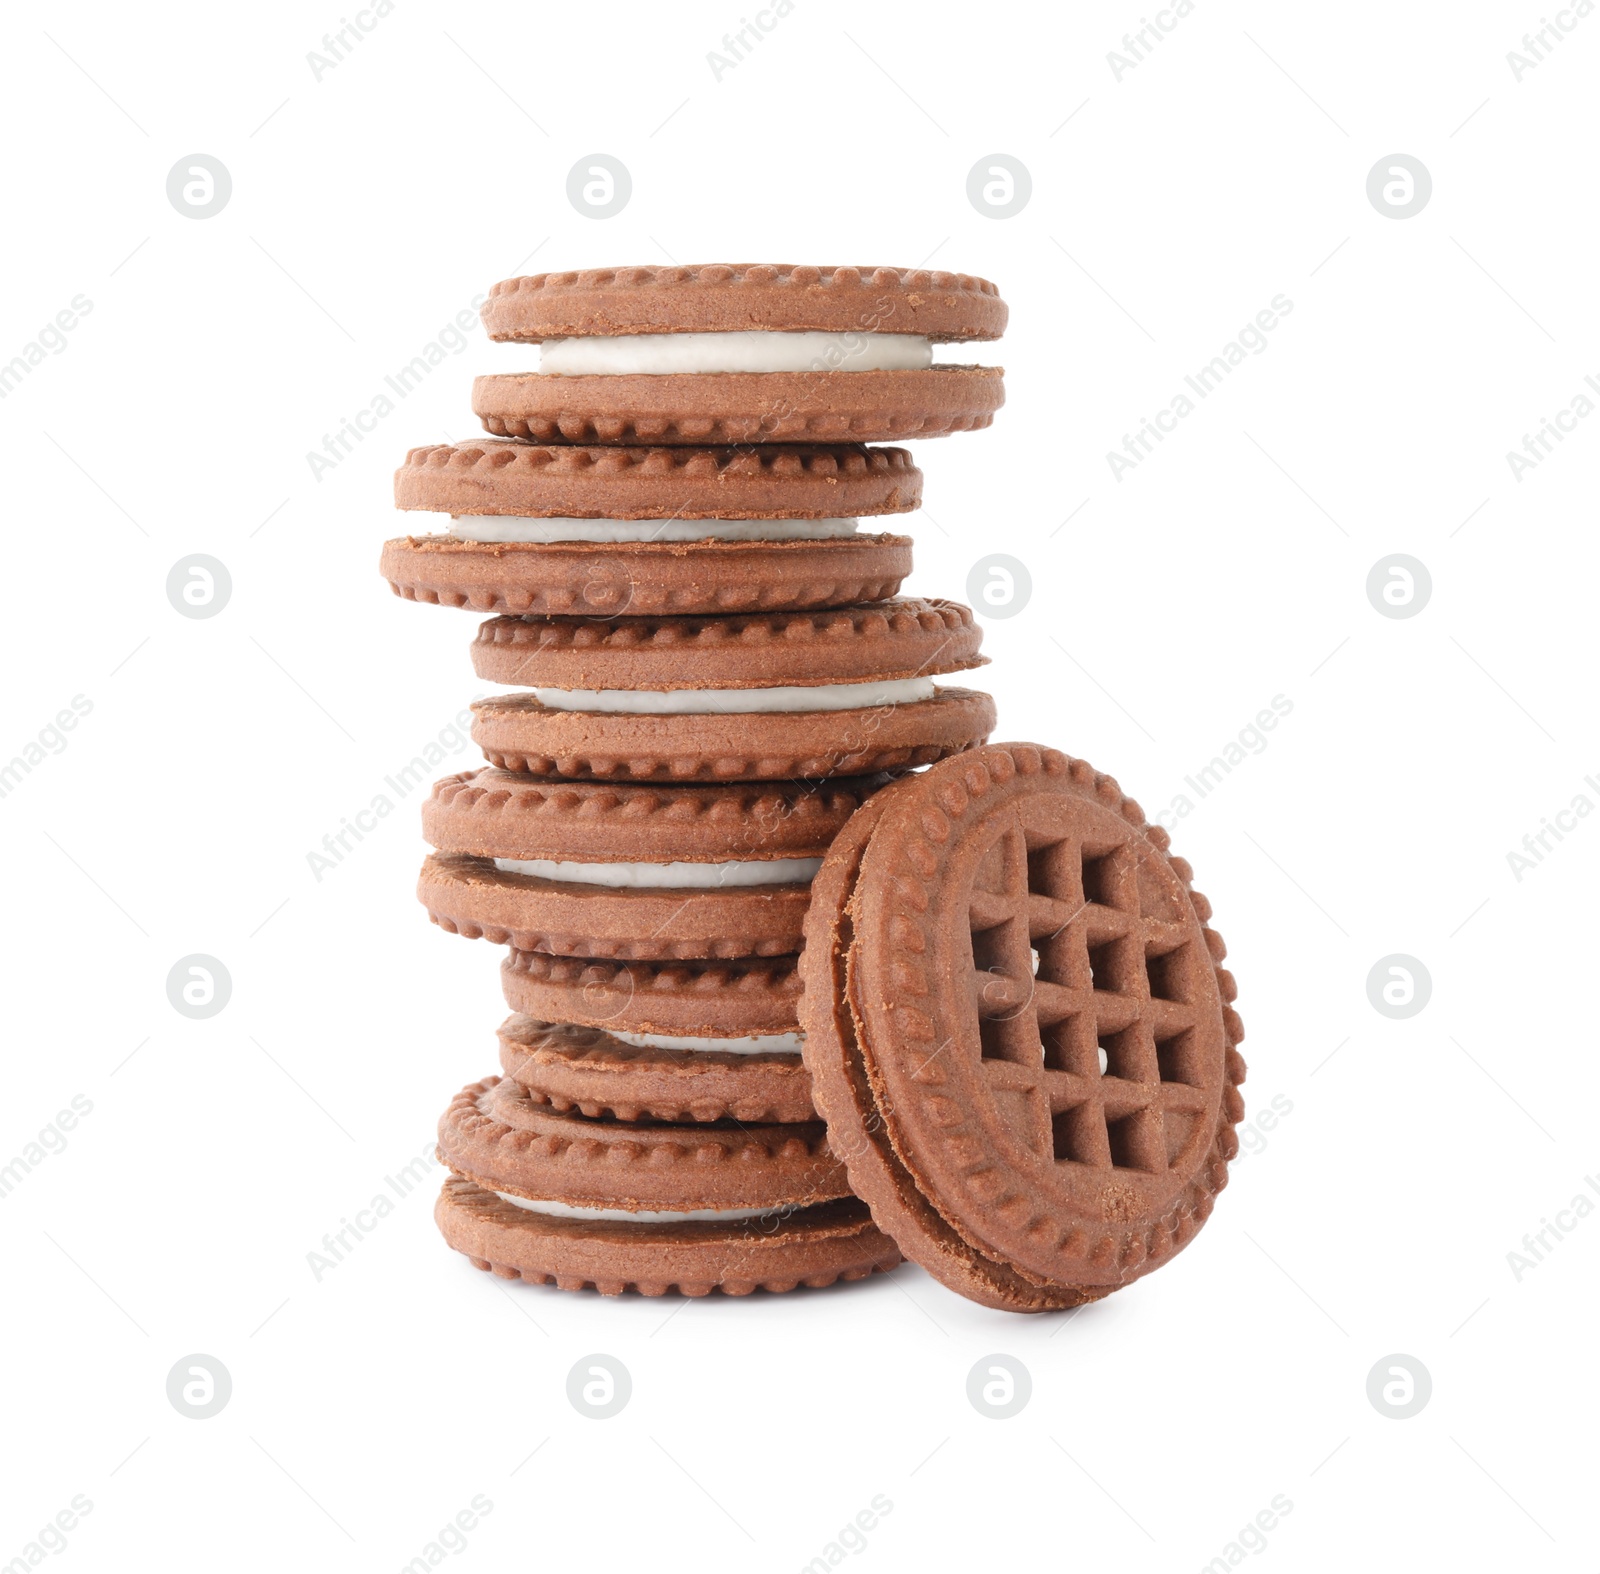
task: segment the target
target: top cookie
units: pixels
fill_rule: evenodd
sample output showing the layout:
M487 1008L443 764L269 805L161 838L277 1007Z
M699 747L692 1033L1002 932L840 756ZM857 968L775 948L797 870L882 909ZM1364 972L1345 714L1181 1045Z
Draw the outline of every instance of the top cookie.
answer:
M939 343L999 339L1009 313L995 286L982 278L939 270L872 267L716 264L570 271L513 278L494 285L480 315L491 340L533 342L556 338L750 331L913 334Z

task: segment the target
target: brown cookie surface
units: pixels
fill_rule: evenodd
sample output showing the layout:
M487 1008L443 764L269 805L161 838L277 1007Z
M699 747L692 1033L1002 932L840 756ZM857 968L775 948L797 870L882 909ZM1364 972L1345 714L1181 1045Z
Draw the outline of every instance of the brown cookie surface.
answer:
M500 617L483 622L472 645L473 667L479 677L501 684L591 690L609 689L662 690L826 684L946 674L987 663L980 651L982 632L969 607L942 599L898 597L865 605L807 612L767 612L726 616L623 616L611 619Z
M780 883L760 884L751 871L725 870L726 878L710 885L628 886L621 876L607 883L586 882L567 871L523 872L497 869L494 860L544 860L570 864L671 863L722 865L819 858L856 808L888 777L841 778L824 783L641 785L545 780L489 768L438 781L422 812L424 834L439 850L423 866L417 893L434 922L450 932L562 956L655 960L787 955L799 950L808 895L807 869Z
M906 450L853 444L707 448L542 446L518 441L486 441L412 449L393 480L397 508L471 515L649 520L698 519L845 518L909 512L920 505L923 476Z
M987 693L954 687L938 689L931 699L841 711L679 715L581 712L548 708L531 695L512 695L474 702L473 738L494 765L537 775L624 781L752 781L858 775L925 765L981 744L995 725L995 704Z
M610 543L483 543L442 535L396 538L383 544L379 570L396 594L408 599L487 612L568 616L674 613L697 614L840 606L894 597L912 566L912 541L906 536L861 533L819 540Z
M810 1094L810 1077L799 1054L679 1049L632 1045L599 1029L541 1022L519 1014L508 1017L498 1030L502 1070L526 1089L531 1102L590 1116L687 1122L727 1120L789 1124L818 1120Z
M483 858L542 859L582 862L715 862L821 856L856 809L890 779L883 775L835 778L825 782L792 781L743 784L636 784L542 779L491 767L446 777L435 784L422 812L422 833L438 850Z
M530 342L549 338L751 330L909 333L941 342L998 339L1007 324L1007 308L994 284L978 277L941 270L777 264L714 264L635 267L559 272L513 278L493 285L481 315L492 340Z
M797 1031L800 984L795 957L755 958L729 961L619 962L551 957L541 953L512 950L500 967L504 996L511 1009L545 1021L567 1022L625 1032L678 1036L746 1036Z
M439 1121L440 1162L486 1189L569 1206L614 1208L630 1211L801 1207L850 1195L843 1168L831 1153L822 1123L774 1125L729 1122L688 1125L594 1119L541 1107L511 1078L491 1077L462 1089Z
M931 437L988 427L1005 400L1002 368L938 365L920 369L811 372L618 374L606 375L489 374L474 379L471 407L489 433L544 443L701 445L791 443L874 443Z
M708 888L617 888L501 870L490 860L463 855L435 853L424 862L417 893L432 921L448 932L508 944L517 949L570 957L649 960L731 958L793 954L803 943L803 925L810 885L802 882Z
M814 1097L856 1189L907 1254L959 1292L994 1306L1028 1311L1100 1297L1160 1265L1185 1245L1208 1215L1238 1141L1241 1028L1207 901L1190 889L1191 870L1114 782L1080 761L1029 744L990 746L884 790L845 828L814 884L804 968L803 1019Z
M673 1226L556 1218L523 1210L462 1177L446 1180L434 1216L447 1243L478 1267L505 1278L614 1295L633 1290L650 1297L674 1291L689 1296L787 1291L801 1286L820 1288L894 1268L901 1259L897 1247L875 1227L865 1206L851 1197L754 1220L730 1223L694 1222Z

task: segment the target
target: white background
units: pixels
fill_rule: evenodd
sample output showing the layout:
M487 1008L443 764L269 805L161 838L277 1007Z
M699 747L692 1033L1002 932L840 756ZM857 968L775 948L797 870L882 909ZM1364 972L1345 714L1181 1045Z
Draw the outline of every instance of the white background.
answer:
M1596 419L1518 481L1505 454L1600 376L1594 282L1593 111L1600 18L1518 79L1507 61L1537 6L1201 4L1119 81L1109 62L1138 8L797 6L720 82L706 58L742 15L734 4L487 7L401 2L334 70L311 67L336 5L11 8L6 33L3 362L81 292L93 308L0 404L6 503L4 758L81 693L93 710L0 804L10 898L0 1163L20 1154L77 1094L94 1107L0 1204L6 1334L0 1560L14 1558L76 1493L94 1504L51 1559L86 1568L401 1569L478 1493L494 1505L449 1564L804 1568L877 1493L894 1504L857 1557L886 1570L1018 1562L1176 1572L1204 1567L1279 1493L1294 1507L1246 1560L1294 1569L1592 1567L1592 1317L1600 1223L1586 1218L1518 1280L1506 1256L1600 1172L1592 998L1598 825L1588 818L1517 881L1506 856L1600 772L1592 696ZM1254 1119L1277 1095L1293 1109L1253 1145L1200 1240L1167 1269L1073 1318L1017 1318L969 1306L913 1269L843 1292L681 1303L505 1287L445 1250L429 1218L434 1176L318 1282L306 1256L420 1150L454 1089L494 1068L498 952L432 931L411 895L422 846L413 795L318 883L306 857L472 698L471 616L394 600L375 572L392 471L410 445L472 436L471 375L533 363L477 334L320 481L305 458L494 280L522 271L674 260L942 265L994 278L1011 306L1005 407L990 430L925 444L914 592L962 597L972 564L998 550L1029 566L1032 602L986 629L1000 731L1088 757L1156 813L1277 694L1289 716L1175 831L1233 951ZM1105 457L1279 293L1294 307L1224 386L1120 482ZM566 1372L591 1351L626 1363L634 1398L615 1420L581 1418L565 1399ZM209 621L178 617L164 595L169 568L196 551L228 565L233 599ZM234 985L223 1013L191 1022L167 1004L167 970L190 952L221 958ZM1370 568L1397 551L1427 564L1433 598L1415 618L1380 617L1364 591ZM1434 986L1425 1011L1397 1022L1368 1004L1367 972L1391 952L1421 959ZM1366 196L1368 170L1395 152L1427 165L1434 195L1415 218L1384 217ZM999 1422L968 1405L968 1369L998 1351L1030 1368L1029 1407ZM568 204L567 171L596 151L627 164L633 199L605 222ZM232 1402L202 1422L167 1403L167 1371L192 1352L228 1367ZM198 222L168 203L167 171L198 151L232 172L228 207ZM1427 1366L1432 1402L1403 1422L1368 1403L1367 1372L1392 1352ZM1032 201L1002 221L968 203L968 170L998 151L1028 166Z

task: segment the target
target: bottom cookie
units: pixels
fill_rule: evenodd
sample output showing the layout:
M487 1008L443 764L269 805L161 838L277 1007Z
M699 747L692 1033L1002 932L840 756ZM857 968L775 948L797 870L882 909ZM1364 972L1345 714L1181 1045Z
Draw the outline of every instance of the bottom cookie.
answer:
M612 1296L630 1289L651 1297L672 1291L699 1297L714 1291L741 1296L759 1288L774 1292L861 1279L900 1263L899 1248L873 1224L865 1204L852 1197L732 1222L640 1223L562 1217L524 1209L457 1175L446 1180L434 1216L447 1243L479 1267L501 1276L572 1289L593 1288Z

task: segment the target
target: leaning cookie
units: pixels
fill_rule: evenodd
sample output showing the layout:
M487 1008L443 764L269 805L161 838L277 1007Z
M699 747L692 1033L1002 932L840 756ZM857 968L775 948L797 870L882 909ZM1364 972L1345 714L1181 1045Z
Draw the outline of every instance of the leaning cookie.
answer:
M653 960L785 955L799 951L810 880L838 829L888 777L842 778L819 784L625 785L545 780L490 768L438 781L422 813L424 835L438 850L424 864L417 892L433 921L450 932L563 956Z
M920 505L922 475L904 449L869 449L856 444L704 449L566 447L487 441L413 449L394 478L397 507L449 516L445 532L399 538L384 544L380 570L398 596L485 611L556 614L699 613L841 604L893 595L912 565L909 537L860 530L860 520L909 512Z
M1004 399L1002 371L982 366L933 364L933 344L998 339L1008 311L989 281L941 270L773 265L709 265L589 270L510 279L494 286L482 315L492 339L541 344L538 373L478 377L472 408L491 432L547 442L680 444L892 440L987 427Z
M532 691L476 702L473 737L494 764L538 775L620 780L728 781L852 775L924 765L980 744L994 725L994 702L983 692L937 685L936 677L981 666L980 631L969 609L955 603L911 598L814 613L749 615L741 618L495 619L483 626L472 651L479 676Z
M990 746L896 783L869 801L835 841L815 882L803 957L805 1056L832 1145L877 1221L932 1276L980 1303L1017 1312L1069 1307L1102 1297L1160 1266L1193 1240L1227 1181L1245 1074L1233 979L1188 865L1112 779L1059 752L1027 743Z
M872 1226L864 1206L851 1197L820 1125L685 1127L593 1121L539 1111L515 1082L490 1077L461 1091L439 1124L439 1156L453 1171L436 1208L436 1219L449 1244L498 1275L616 1294L631 1288L646 1294L782 1290L857 1278L899 1262L898 1250Z

